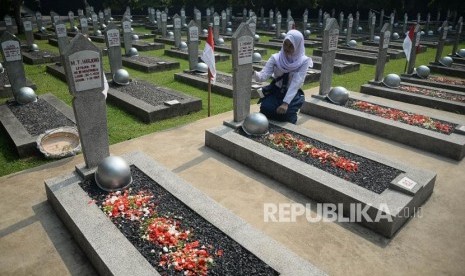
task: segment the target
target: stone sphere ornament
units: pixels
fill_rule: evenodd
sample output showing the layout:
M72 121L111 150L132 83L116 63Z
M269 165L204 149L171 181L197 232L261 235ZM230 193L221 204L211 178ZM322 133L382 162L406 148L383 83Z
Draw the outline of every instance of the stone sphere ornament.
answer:
M354 40L350 40L347 45L352 48L358 47L357 46L357 42Z
M429 31L428 32L428 36L433 36L434 34L435 33L431 30Z
M361 32L362 30L363 32L363 29L360 25L357 29L357 31Z
M100 30L96 30L95 33L96 36L102 36L102 32Z
M122 158L118 156L109 156L102 160L99 164L95 173L95 181L98 187L105 191L111 192L123 189L130 185L133 180L131 173L130 168L127 162Z
M311 26L311 23L307 23L306 26L308 28L312 27Z
M396 88L400 86L401 79L400 79L399 75L395 74L388 74L382 81L384 85L390 88Z
M343 31L344 35L345 34L347 33L347 29L346 27Z
M230 36L231 34L232 36L232 29L230 28L226 28L226 35Z
M307 29L307 30L304 31L304 35L305 37L309 37L311 35L311 31Z
M5 70L1 62L0 63L0 74L4 73L4 69Z
M430 68L424 65L422 65L417 68L416 69L416 75L417 75L421 78L425 79L429 76L430 72Z
M121 85L127 85L130 83L130 79L128 71L124 69L118 69L113 76L113 80L116 84Z
M286 33L282 32L280 35L281 38L284 39L286 35Z
M396 32L395 31L392 35L392 39L395 40L399 39L400 37L398 33Z
M168 37L168 38L173 39L174 37L174 33L170 31L170 32L167 33Z
M333 87L329 92L327 96L326 96L329 101L335 104L340 105L345 105L347 102L349 98L349 91L345 88L341 86L336 86L338 87Z
M254 35L254 40L255 42L259 42L260 38L261 37L257 34Z
M188 46L186 42L182 41L181 42L179 46L179 49L184 51L185 50L189 49L188 48Z
M443 65L443 66L450 67L451 67L452 63L453 63L453 59L451 57L447 56L446 56L439 59L439 63Z
M37 96L32 88L28 87L21 87L18 91L15 96L16 101L20 104L23 105L33 102L36 102L37 100Z
M460 49L457 53L457 55L461 57L465 57L465 49Z
M207 29L203 29L202 31L202 35L207 36L208 34L208 30Z
M374 36L374 41L373 39L374 43L379 43L380 41L380 36Z
M101 29L106 29L107 27L107 25L105 24L101 24Z
M78 32L79 30L77 26L74 26L73 28L74 32Z
M276 24L272 24L271 27L274 31L276 28Z
M228 27L231 27L232 26L232 22L230 21L228 21L227 24Z
M131 37L133 41L135 41L139 40L139 36L137 34L133 34Z
M35 52L39 51L39 48L37 44L32 44L30 48L31 50L31 51Z
M257 63L262 61L262 58L260 53L256 52L254 54L253 52L252 61L252 62Z
M425 33L426 32L422 31L420 33L421 36L425 35Z
M43 33L46 33L46 28L42 26L39 31Z
M198 72L203 73L208 73L208 67L205 63L201 62L200 61L197 65L195 70Z
M225 44L225 42L223 38L221 37L220 36L216 42L217 45L221 46Z
M138 55L138 50L136 48L132 47L131 47L129 51L128 56L132 57L134 56L138 56L139 54Z
M246 134L258 136L268 134L269 122L267 118L264 114L257 112L256 113L252 113L247 116L244 121L242 125L242 128Z

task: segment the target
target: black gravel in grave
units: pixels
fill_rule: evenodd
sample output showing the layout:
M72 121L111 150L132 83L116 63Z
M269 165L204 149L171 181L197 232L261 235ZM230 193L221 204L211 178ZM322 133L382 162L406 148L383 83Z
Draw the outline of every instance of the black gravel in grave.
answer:
M434 120L450 126L451 130L452 131L447 133L441 131L437 129L433 129L425 127L421 125L412 125L414 126L422 128L428 130L448 135L450 135L453 131L458 125L456 124L441 120L433 118L429 117ZM350 109L360 111L369 114L375 115L381 117L374 112L366 111L357 109L352 105L358 100L350 99L349 99L345 106L346 107ZM384 108L390 108L385 106L376 104L377 105ZM400 122L407 124L407 123L401 120L397 121Z
M233 79L232 76L222 74L218 73L216 75L216 82L219 83L228 85L232 86ZM191 72L189 72L189 74L197 76L205 79L208 80L207 76L209 75L207 74L198 74Z
M31 136L36 136L41 134L48 130L53 129L60 127L67 126L75 126L75 123L70 120L62 113L56 109L46 101L40 98L35 102L24 105L20 105L13 101L8 103L8 107L14 115L20 122L25 128Z
M131 56L130 59L141 62L147 64L157 64L159 62L165 62L165 60L158 58L154 57L136 56Z
M5 85L10 84L8 76L5 70L3 73L0 73L0 87L4 88L2 87Z
M166 101L176 100L180 101L184 99L183 98L166 92L163 90L153 85L146 82L141 81L133 80L130 84L122 86L117 84L113 82L109 82L110 87L124 93L128 94L137 99L141 100L154 106L161 105Z
M48 55L49 56L56 56L57 54L47 51L44 51L40 50L38 51L34 51L26 52L30 55L35 58L43 58L43 57Z
M190 229L193 234L193 240L198 240L200 244L206 246L210 245L214 247L207 250L214 259L214 265L208 271L208 275L278 275L280 274L210 223L200 216L141 171L136 166L131 166L131 170L133 181L130 187L133 195L141 191L150 191L154 196L154 200L156 207L156 212L161 216L165 216L177 218L181 223L181 229ZM163 252L161 247L141 238L140 229L140 222L117 218L112 220L113 222L125 236L152 265L161 275L173 275L180 276L185 274L171 269L166 270L158 265L160 260L159 252ZM105 199L108 193L98 188L93 179L79 184L86 191L99 207ZM214 253L219 249L223 250L223 256L218 256ZM150 252L154 249L154 253Z
M238 133L251 139L257 142L270 147L302 161L310 165L362 187L379 194L388 188L390 182L398 176L402 171L396 169L377 162L352 153L342 150L338 148L322 142L282 128L278 126L270 124L269 131L270 134L285 132L292 134L295 137L315 146L320 149L330 152L335 152L340 156L347 158L356 162L358 162L358 172L348 172L340 168L332 166L329 162L321 163L318 159L282 148L277 147L270 142L265 136L258 137L254 136L249 136L241 129L237 130Z

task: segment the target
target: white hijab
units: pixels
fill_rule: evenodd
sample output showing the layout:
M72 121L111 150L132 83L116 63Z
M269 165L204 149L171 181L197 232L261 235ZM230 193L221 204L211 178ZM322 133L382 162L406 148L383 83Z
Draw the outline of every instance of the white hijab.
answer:
M309 59L309 67L313 67L313 63L311 59L305 55L305 51L304 38L301 32L297 30L290 30L286 35L283 42L283 46L285 40L289 40L294 47L294 52L292 56L288 57L285 53L282 45L280 52L273 55L276 61L276 64L278 68L286 73L297 70L299 68Z

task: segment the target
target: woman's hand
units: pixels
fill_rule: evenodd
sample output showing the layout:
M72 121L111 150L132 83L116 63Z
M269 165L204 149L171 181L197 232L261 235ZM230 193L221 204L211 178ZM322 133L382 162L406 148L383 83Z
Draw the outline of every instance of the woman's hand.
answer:
M277 109L276 112L279 114L285 114L287 112L288 108L288 103L284 103L286 102L282 103Z

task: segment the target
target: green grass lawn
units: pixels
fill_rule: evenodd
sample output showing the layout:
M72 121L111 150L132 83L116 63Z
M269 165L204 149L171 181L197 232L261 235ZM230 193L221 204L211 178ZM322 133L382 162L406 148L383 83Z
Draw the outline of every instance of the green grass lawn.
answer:
M126 68L132 78L145 80L160 86L164 86L202 99L202 110L198 112L149 124L143 123L131 115L109 103L107 105L107 112L109 140L112 144L139 137L146 134L171 128L190 123L203 118L207 117L207 92L175 81L173 75L178 72L188 68L188 61L179 59L181 68L169 71L151 73L147 74ZM4 130L0 128L0 176L6 175L53 161L43 159L40 155L26 158L19 158L12 143ZM38 88L36 92L39 96L46 93L51 93L70 106L72 98L65 83L46 73L46 65L25 65L26 76L36 84ZM374 78L375 66L371 65L361 65L360 71L342 75L333 75L332 86L343 86L352 91L358 91L361 85ZM232 110L232 99L212 93L211 104L211 114L213 115ZM403 73L406 59L390 60L385 67L385 75L389 73ZM417 56L417 65L427 64L434 59L436 50L429 48L427 52ZM216 63L217 71L232 73L232 60ZM41 50L48 50L58 53L58 48L50 45L45 41L36 41ZM140 52L141 55L162 57L164 49L147 52ZM304 85L304 89L319 86L318 82ZM109 72L108 58L104 57L104 69ZM148 33L149 31L142 28L135 28L137 33ZM262 58L267 59L276 51L268 49L268 54ZM451 53L451 45L444 48L444 54ZM261 36L261 41L267 41L270 37ZM307 48L307 54L311 55L313 50ZM201 51L204 47L204 42L198 47ZM4 103L7 99L0 99L0 104ZM460 48L465 48L463 43ZM163 57L167 59L173 58Z

